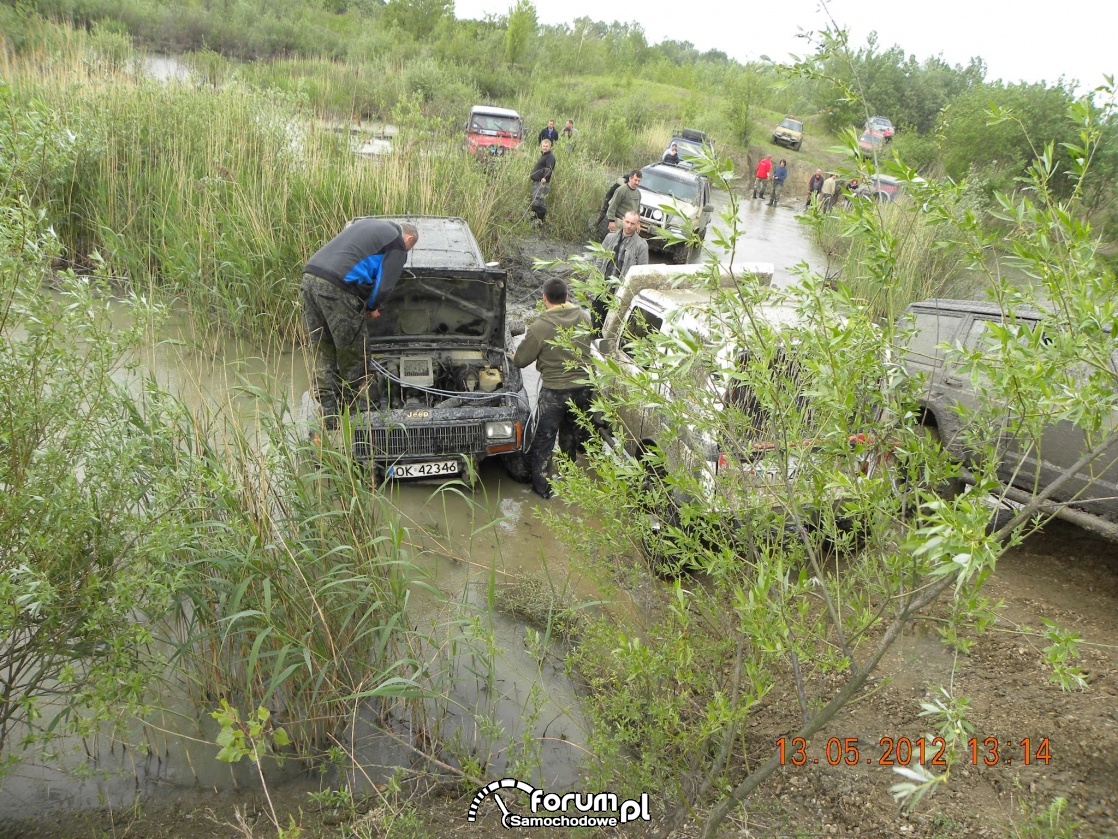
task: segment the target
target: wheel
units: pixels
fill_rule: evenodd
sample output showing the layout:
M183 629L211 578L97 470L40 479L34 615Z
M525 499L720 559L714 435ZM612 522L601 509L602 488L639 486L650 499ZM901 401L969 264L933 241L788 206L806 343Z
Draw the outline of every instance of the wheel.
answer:
M948 500L955 498L963 492L964 483L960 477L948 479L930 488L934 493L941 498ZM929 442L937 445L946 451L939 428L935 425L920 424L919 431Z
M512 452L501 457L502 463L506 472L511 479L519 483L531 484L531 470L527 454L526 452Z
M670 252L671 259L674 264L688 264L694 261L699 251L699 246L681 244L674 247Z
M801 149L802 145L802 140L798 142L792 147L793 150L798 151Z

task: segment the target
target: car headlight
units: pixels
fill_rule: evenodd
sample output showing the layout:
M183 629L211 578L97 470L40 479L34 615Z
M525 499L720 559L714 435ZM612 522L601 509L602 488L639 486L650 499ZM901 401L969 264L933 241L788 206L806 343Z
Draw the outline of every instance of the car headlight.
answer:
M514 423L511 421L486 422L485 429L486 440L500 440L513 438L514 434Z
M656 221L660 221L664 218L664 213L658 208L654 208L651 212L651 218Z

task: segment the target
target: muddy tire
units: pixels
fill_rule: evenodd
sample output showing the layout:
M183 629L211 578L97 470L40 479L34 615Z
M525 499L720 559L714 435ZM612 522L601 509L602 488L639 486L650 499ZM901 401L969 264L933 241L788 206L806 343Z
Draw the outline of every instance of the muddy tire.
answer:
M526 452L514 452L501 457L502 463L506 472L511 479L519 483L527 484L531 484L531 469Z
M678 245L670 251L671 260L675 264L689 264L694 262L699 252L699 247L691 245Z

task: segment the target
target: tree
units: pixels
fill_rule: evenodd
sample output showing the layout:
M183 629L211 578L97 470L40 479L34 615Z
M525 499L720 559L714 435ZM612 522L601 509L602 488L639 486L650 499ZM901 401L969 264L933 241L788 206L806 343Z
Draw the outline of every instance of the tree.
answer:
M424 39L431 35L442 21L453 18L454 8L453 0L387 0L381 19L389 26L393 26L409 33L418 39Z
M505 53L506 61L512 65L520 65L528 62L532 45L536 36L538 27L536 11L531 0L517 0L516 5L510 10L505 38Z
M997 164L1014 176L1021 175L1047 143L1061 144L1072 139L1074 132L1066 117L1073 98L1063 87L1048 88L1042 84L1019 84L1006 86L999 84L975 87L964 93L943 110L936 130L940 138L942 166L950 177L961 180L971 169ZM1051 186L1061 194L1066 194L1065 185L1055 181Z

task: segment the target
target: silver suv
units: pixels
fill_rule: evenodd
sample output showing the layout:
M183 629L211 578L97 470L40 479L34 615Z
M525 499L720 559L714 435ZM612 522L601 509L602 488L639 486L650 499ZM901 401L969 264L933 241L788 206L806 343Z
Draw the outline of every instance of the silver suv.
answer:
M932 435L940 438L945 448L964 465L973 465L976 456L966 442L967 412L981 406L971 373L962 370L962 355L949 352L948 347L959 347L965 352L979 352L996 346L990 331L1007 322L999 306L987 302L947 299L931 299L910 305L906 312L913 332L905 348L904 363L908 373L924 377L920 401L923 423ZM999 443L997 473L1006 486L1005 497L1012 502L1027 503L1078 462L1090 448L1083 429L1068 421L1048 424L1039 440L1001 439ZM1118 446L1113 447L1074 473L1050 495L1041 509L1113 539L1118 537ZM1045 313L1034 309L1018 308L1015 312L1015 324L1024 328L1021 333L1038 336L1040 340L1052 340L1044 335ZM1118 357L1111 362L1118 370Z
M681 242L670 243L655 237L659 231L666 230L677 235L684 235L688 226L701 242L705 237L713 211L710 182L707 178L683 167L665 163L658 163L643 167L640 186L641 198L641 235L649 240L650 250L658 250L672 257L673 261L680 263L691 262L701 247Z

